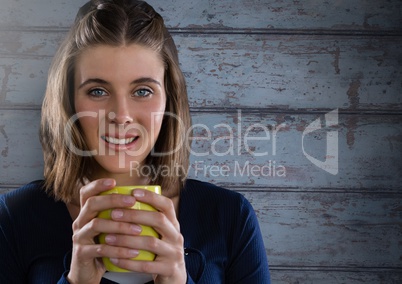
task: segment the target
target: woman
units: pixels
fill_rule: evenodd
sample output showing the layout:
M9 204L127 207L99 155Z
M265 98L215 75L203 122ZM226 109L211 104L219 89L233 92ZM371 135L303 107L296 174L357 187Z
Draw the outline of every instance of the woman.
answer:
M269 283L268 264L257 220L250 204L242 195L207 183L186 179L189 158L188 131L190 127L190 118L184 77L179 67L176 47L161 18L149 5L141 1L103 1L91 1L81 8L69 34L58 50L49 72L48 84L42 110L41 135L45 164L45 180L31 183L0 198L0 283L108 283L101 257L108 257L115 265L128 270L152 275L153 283ZM112 195L98 196L116 185L129 185L158 184L162 186L162 195L135 189L132 196ZM125 209L137 201L147 203L156 208L158 212L147 212ZM155 261L137 261L130 259L137 255L140 248L157 254ZM160 238L139 236L141 229L137 224L152 226L159 234ZM112 220L97 219L98 212L112 208ZM106 244L99 244L96 237L101 233L106 233Z

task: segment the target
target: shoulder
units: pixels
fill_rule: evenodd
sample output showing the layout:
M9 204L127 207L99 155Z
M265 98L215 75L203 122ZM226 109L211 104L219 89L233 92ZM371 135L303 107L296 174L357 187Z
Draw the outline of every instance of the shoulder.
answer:
M192 199L202 200L207 199L212 202L211 197L216 201L228 200L240 202L246 200L244 196L238 192L221 187L210 183L192 179L188 179L182 192L182 196L188 197L192 196Z
M9 205L16 205L27 202L32 201L32 199L42 198L47 195L44 191L43 184L44 186L44 181L42 180L38 180L27 184L15 190L9 192L0 196L0 199L1 203Z
M37 228L50 228L62 231L64 226L71 223L71 218L63 202L56 200L45 191L44 186L44 181L38 180L25 185L17 189L0 196L0 227L3 231L9 233L13 232L17 235L21 236L25 234L32 235Z
M206 213L205 210L199 211L203 208L208 208L208 212L212 214L219 212L219 216L226 217L228 216L233 217L245 214L254 214L253 208L249 202L241 193L231 190L206 182L191 179L187 180L184 188L181 194L181 201L184 207L191 207L193 211L203 212Z
M44 180L38 180L27 184L17 189L7 193L0 196L0 215L4 216L7 215L11 216L15 216L15 214L26 214L34 210L35 212L38 208L44 210L49 204L55 201L45 192L44 187Z
M36 208L38 208L38 199L42 199L45 194L43 190L43 181L35 181L0 196L0 231L2 234L2 238L6 238L10 244L13 243L14 247L18 247L15 236L24 235L19 232L26 232L27 228L35 222L32 222L36 215ZM39 206L44 211L47 206L43 202L39 202Z

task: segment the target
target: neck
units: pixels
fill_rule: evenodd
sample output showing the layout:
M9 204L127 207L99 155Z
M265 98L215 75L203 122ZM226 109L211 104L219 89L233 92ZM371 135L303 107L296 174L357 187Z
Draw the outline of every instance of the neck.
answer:
M148 177L144 176L137 175L138 171L134 171L118 173L112 173L107 171L97 164L96 164L94 168L93 172L90 177L91 181L103 178L110 178L115 180L117 186L136 185L145 185L149 184L150 181Z

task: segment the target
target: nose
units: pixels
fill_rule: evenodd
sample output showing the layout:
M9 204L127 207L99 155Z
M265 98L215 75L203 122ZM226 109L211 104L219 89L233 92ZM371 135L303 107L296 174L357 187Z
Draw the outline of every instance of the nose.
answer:
M120 98L116 98L112 104L111 110L108 115L109 121L114 124L121 125L125 125L133 122L133 118L130 112L129 106L126 100Z

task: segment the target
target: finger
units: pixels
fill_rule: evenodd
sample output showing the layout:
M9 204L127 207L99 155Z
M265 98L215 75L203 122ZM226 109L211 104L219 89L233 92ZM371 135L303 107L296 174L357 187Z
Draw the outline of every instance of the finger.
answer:
M123 208L132 207L136 201L134 197L125 195L117 194L109 194L111 195L99 196L93 196L89 197L82 208L80 213L78 217L74 222L73 227L75 229L82 227L89 222L98 215L100 211L108 210L114 208Z
M105 237L106 244L113 246L124 247L133 249L149 251L159 256L169 256L174 255L175 251L177 250L175 246L173 246L157 238L150 236L135 236L112 234L107 234ZM182 251L183 246L176 246Z
M179 231L163 212L155 211L151 211L131 209L115 209L111 211L111 216L113 220L122 222L126 222L130 223L139 224L151 227L158 232L162 239L171 243L176 243L178 238L181 236Z
M76 231L73 235L73 242L79 244L94 244L94 238L101 233L112 234L121 234L132 235L132 236L140 234L142 229L139 225L129 223L121 222L116 222L112 220L103 219L99 218L95 218L86 224L79 230Z
M158 258L153 261L142 261L123 258L110 258L111 262L120 267L125 269L142 273L153 274L158 274L158 277L161 276L167 277L179 274L181 270L185 269L185 265L184 258L183 249L181 249L172 254L170 259L164 259Z
M167 197L145 190L140 189L136 189L132 192L134 196L138 201L146 203L152 206L157 210L165 214L165 215L172 223L179 232L180 230L180 226L178 221L176 215L175 209L172 200Z
M91 182L87 184L80 189L80 204L82 208L84 205L89 197L97 195L104 191L111 189L116 185L116 181L113 179L104 178L106 179L99 179Z
M75 255L79 257L80 261L93 261L94 258L106 257L113 258L133 258L139 255L139 250L128 248L122 247L118 247L102 244L94 244L92 245L77 245L74 247Z

